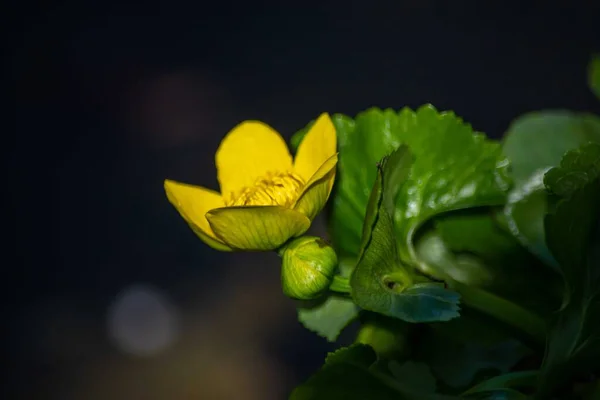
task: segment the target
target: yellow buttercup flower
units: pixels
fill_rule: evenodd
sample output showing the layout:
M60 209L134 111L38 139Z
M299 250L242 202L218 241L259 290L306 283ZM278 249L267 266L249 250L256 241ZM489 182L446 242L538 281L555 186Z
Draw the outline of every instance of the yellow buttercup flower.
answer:
M169 200L200 238L213 248L224 251L241 250L272 250L278 248L291 238L296 237L306 232L312 221L325 204L333 186L337 161L335 128L328 114L324 113L317 120L303 139L293 161L284 139L269 126L257 121L247 121L240 124L228 133L219 146L215 157L221 194L209 189L166 180L165 189Z

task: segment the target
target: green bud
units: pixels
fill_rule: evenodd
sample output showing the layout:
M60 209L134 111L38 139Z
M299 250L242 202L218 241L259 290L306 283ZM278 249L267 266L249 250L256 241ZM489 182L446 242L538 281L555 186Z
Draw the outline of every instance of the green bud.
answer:
M283 292L289 297L302 300L310 300L318 297L327 291L333 279L337 265L337 256L333 248L318 237L305 236L292 240L282 251L282 282Z

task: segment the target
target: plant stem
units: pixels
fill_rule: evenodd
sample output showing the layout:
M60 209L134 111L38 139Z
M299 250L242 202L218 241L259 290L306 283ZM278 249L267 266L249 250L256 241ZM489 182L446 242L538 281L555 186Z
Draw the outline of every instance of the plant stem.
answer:
M449 286L459 292L463 303L471 308L489 315L498 320L522 331L539 347L544 348L546 340L546 325L543 319L537 315L521 307L514 303L481 289L472 287L456 282L452 282Z
M339 275L335 275L331 284L330 285L329 289L332 291L336 292L349 294L351 291L350 283L348 278L343 277Z

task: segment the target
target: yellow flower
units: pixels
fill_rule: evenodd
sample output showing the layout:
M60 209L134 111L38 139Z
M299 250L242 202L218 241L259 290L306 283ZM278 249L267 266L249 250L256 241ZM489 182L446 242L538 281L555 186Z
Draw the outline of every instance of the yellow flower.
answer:
M328 114L324 113L317 120L301 142L294 161L283 138L269 126L257 121L247 121L240 124L228 133L219 146L215 157L221 194L205 188L166 180L165 189L169 200L200 238L211 247L222 251L243 250L272 250L278 248L291 238L296 237L306 232L312 221L325 204L333 186L337 161L335 128Z

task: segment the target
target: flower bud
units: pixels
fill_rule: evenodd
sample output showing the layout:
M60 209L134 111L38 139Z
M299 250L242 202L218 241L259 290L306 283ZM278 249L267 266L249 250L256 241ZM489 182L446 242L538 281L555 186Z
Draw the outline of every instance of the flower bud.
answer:
M318 237L303 236L294 240L283 249L282 256L283 260L282 265L282 282L283 292L289 297L302 300L308 300L316 298L323 294L329 287L333 279L337 265L337 256L333 248Z

